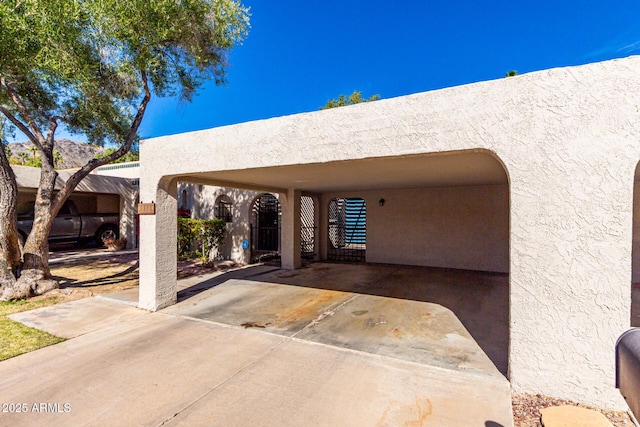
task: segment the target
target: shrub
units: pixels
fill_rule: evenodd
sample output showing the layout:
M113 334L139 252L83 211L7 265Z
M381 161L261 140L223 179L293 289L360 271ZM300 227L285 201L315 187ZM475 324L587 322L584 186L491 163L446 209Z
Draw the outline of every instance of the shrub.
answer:
M212 258L212 253L223 245L227 234L226 223L223 219L203 220L178 217L178 233L177 244L178 258L182 260L197 257L204 262Z

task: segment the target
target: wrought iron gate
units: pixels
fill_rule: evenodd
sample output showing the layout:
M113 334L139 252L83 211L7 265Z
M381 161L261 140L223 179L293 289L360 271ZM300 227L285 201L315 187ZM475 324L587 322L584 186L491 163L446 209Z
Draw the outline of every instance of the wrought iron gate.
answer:
M329 204L329 222L328 226L329 240L327 259L333 261L365 262L366 257L366 204L364 200L360 198L337 198L331 200Z
M255 200L252 206L251 234L252 240L251 244L252 250L252 261L257 261L267 255L275 256L279 254L280 227L280 205L276 197L271 194L263 194Z

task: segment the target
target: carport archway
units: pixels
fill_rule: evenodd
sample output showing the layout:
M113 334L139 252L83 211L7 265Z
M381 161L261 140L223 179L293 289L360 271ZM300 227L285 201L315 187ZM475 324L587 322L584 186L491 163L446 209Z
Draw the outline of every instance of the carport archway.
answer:
M501 161L491 152L482 149L456 152L369 159L321 164L287 166L254 170L211 172L211 181L215 180L250 183L255 179L271 188L280 188L278 201L272 194L264 193L252 202L251 216L253 253L260 255L261 249L275 255L275 242L271 239L271 246L264 246L261 241L270 231L258 234L262 224L274 231L275 218L282 219L277 228L283 230L276 249L301 255L303 222L301 216L303 194L313 194L319 205L318 256L319 260L329 260L330 245L346 246L347 241L340 242L340 232L331 230L330 205L339 201L358 200L366 212L364 250L366 263L390 265L393 273L385 281L373 282L371 287L354 284L357 293L440 305L455 315L499 370L506 376L508 369L510 331L509 320L509 245L510 199L507 172ZM341 277L331 277L318 285L332 290ZM410 282L402 280L404 272L414 272ZM275 206L282 206L282 216L276 212ZM303 188L282 189L295 184ZM300 234L296 241L296 229Z
M327 211L321 224L325 229L320 235L324 240L322 260L345 262L349 260L335 256L349 247L345 206L347 200L360 200L367 218L363 223L362 260L374 264L397 265L397 272L362 293L440 304L454 313L503 375L508 375L510 328L509 322L510 218L510 200L508 176L504 165L495 154L484 150L452 152L406 158L377 159L366 167L353 162L344 165L360 178L363 189L322 193L322 202ZM396 280L404 271L412 272L411 281ZM400 178L407 180L402 186Z

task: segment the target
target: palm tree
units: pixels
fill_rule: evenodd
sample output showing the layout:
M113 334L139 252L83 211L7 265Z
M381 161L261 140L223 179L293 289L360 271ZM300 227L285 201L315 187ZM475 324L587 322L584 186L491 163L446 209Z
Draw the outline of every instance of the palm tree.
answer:
M36 155L38 151L37 147L33 146L31 148L30 146L27 150L31 152L33 156L33 162L36 163Z
M63 158L61 154L58 150L53 150L53 158L55 167L59 167L60 164L63 160Z
M19 160L20 158L21 165L23 165L24 166L27 160L28 156L29 155L25 152L22 152L18 154Z

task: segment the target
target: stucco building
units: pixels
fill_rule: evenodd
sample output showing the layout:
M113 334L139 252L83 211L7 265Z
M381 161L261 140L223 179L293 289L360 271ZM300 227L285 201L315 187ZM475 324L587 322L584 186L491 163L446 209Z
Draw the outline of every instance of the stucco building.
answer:
M631 325L631 283L640 279L637 232L640 209L634 199L640 156L640 57L557 69L340 108L294 115L142 141L140 202L155 203L155 215L141 216L140 307L154 311L176 302L176 212L179 203L178 182L278 194L281 216L279 244L283 268L294 269L301 266L305 219L300 206L312 200L313 256L322 261L353 255L369 263L387 263L495 272L509 275L509 324L508 379L516 391L538 392L610 407L622 407L622 400L614 386L614 347L617 337ZM366 227L358 227L357 209L365 213ZM232 241L232 250L241 251L245 237ZM344 237L364 230L366 234L356 239Z
M77 207L80 214L118 213L120 217L119 235L127 239L127 247L134 247L136 239L135 213L138 190L128 179L110 176L98 176L91 173L80 182L70 197ZM15 174L18 187L18 205L35 200L40 178L41 170L38 168L12 165ZM59 170L55 189L61 189L64 182L73 174L74 170Z
M218 255L224 259L231 260L239 264L247 264L267 256L277 256L280 248L280 212L277 194L223 187L179 182L176 191L178 214L186 215L198 219L225 219L227 223L227 234L224 247L218 249ZM133 186L133 198L137 203L139 196L140 166L139 162L126 162L99 167L91 174L123 178ZM133 215L129 220L137 226L137 221ZM134 241L137 246L137 236ZM314 239L312 234L309 239Z

